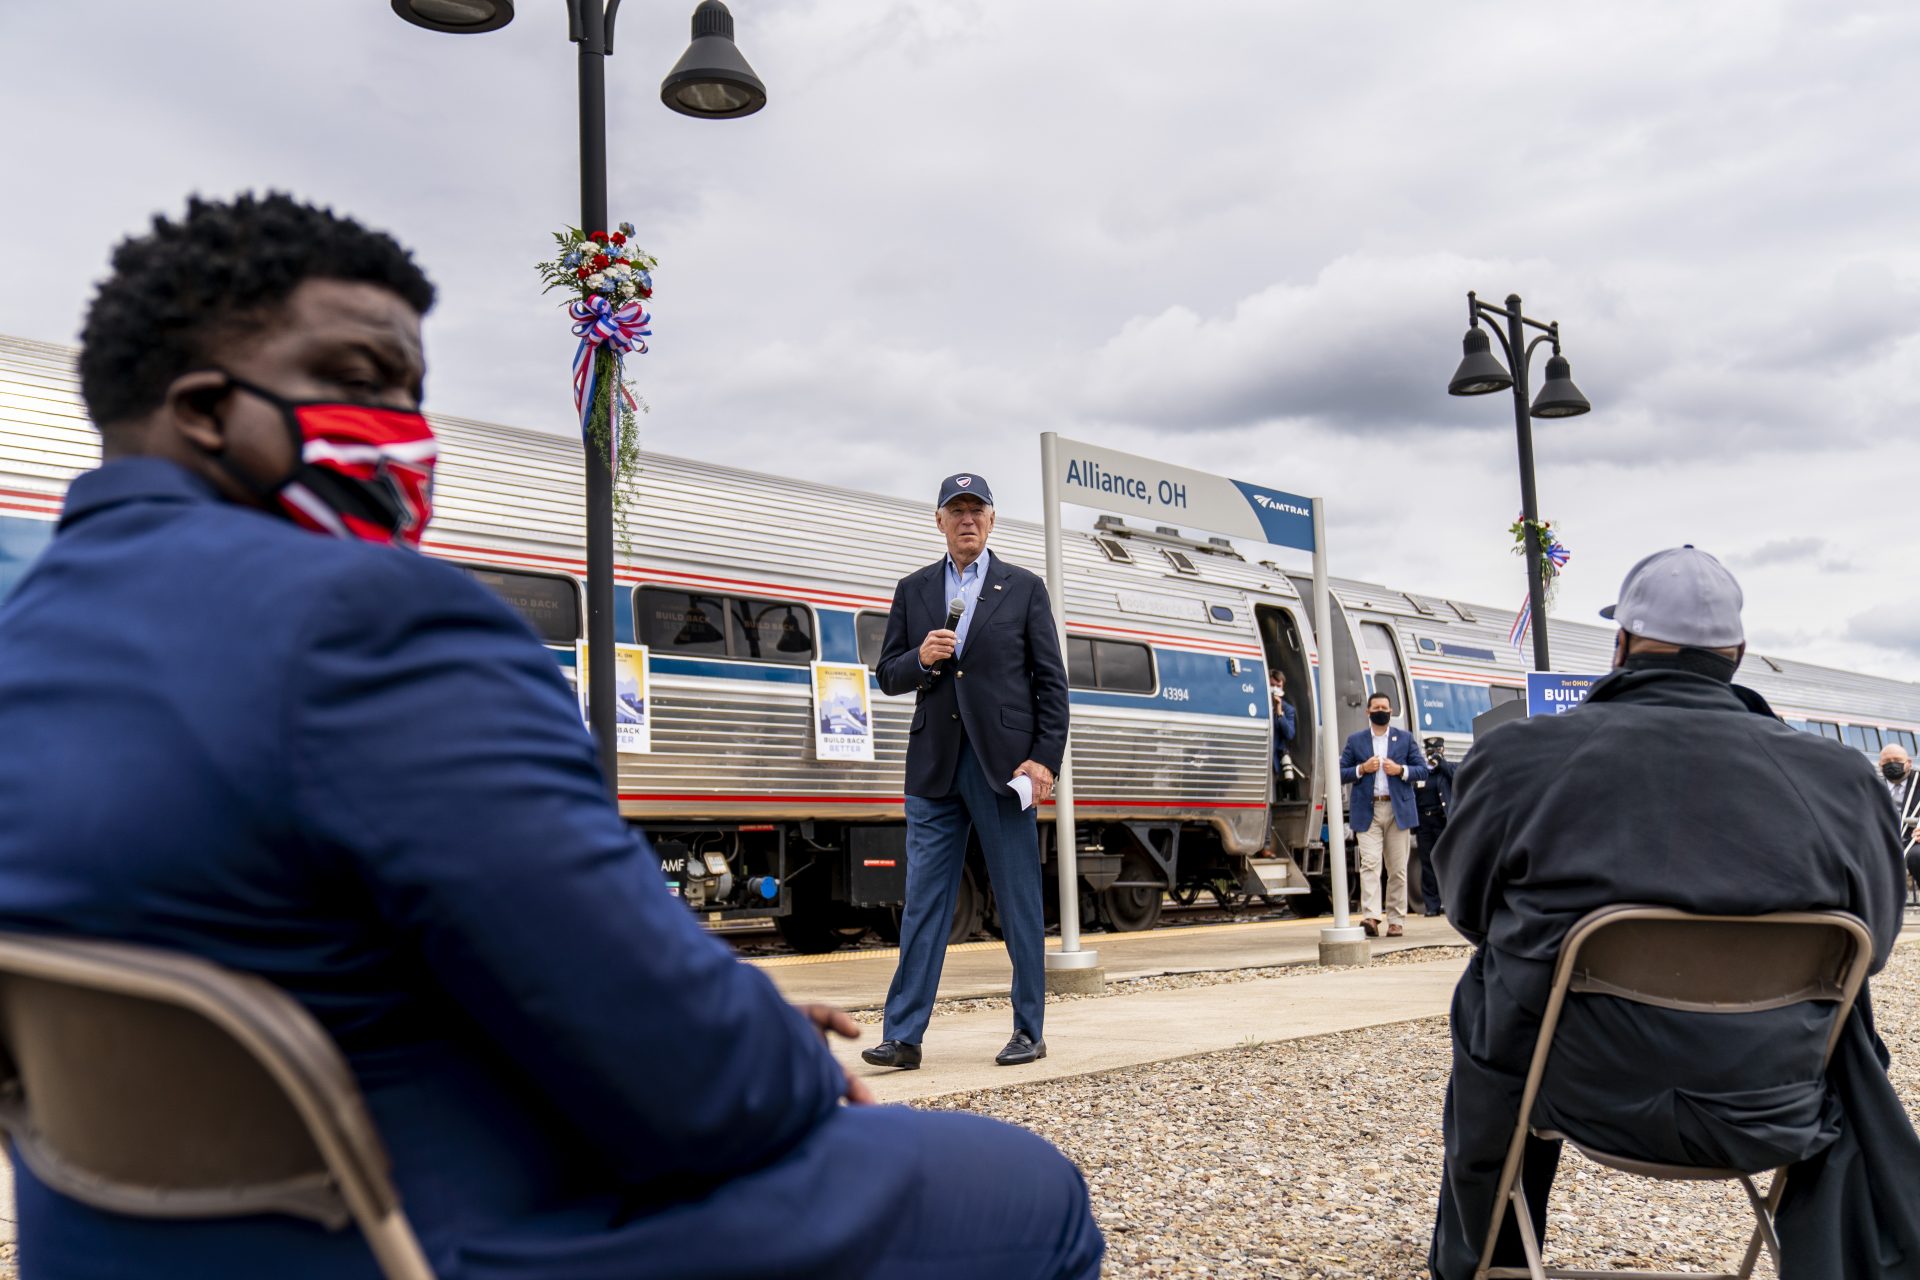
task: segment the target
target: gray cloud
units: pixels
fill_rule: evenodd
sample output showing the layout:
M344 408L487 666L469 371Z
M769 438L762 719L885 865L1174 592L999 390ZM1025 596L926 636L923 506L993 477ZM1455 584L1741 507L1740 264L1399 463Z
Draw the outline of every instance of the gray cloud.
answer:
M1908 660L1920 660L1920 596L1893 602L1854 616L1847 625L1845 637L1849 640L1883 649Z
M1590 617L1641 553L1685 540L1732 549L1824 540L1819 553L1770 561L1749 622L1805 640L1805 656L1904 672L1906 661L1824 622L1868 614L1873 580L1837 567L1916 549L1892 520L1920 491L1920 456L1903 444L1920 402L1919 152L1886 144L1887 122L1920 116L1920 87L1909 67L1920 11L1898 0L1532 7L1469 23L1445 6L1400 5L1389 24L1356 6L1104 0L1099 10L998 0L742 0L735 6L741 45L772 89L765 113L722 125L662 111L656 85L687 39L687 1L626 7L608 77L611 207L660 258L653 353L635 362L647 447L914 497L941 472L992 465L1003 512L1037 512L1036 433L1051 429L1328 498L1336 569L1507 606L1523 586L1503 533L1517 503L1510 399L1450 399L1467 289L1524 295L1530 315L1559 320L1591 417L1534 425L1542 503L1577 553L1561 595L1568 616ZM570 333L530 271L553 229L576 217L573 54L556 15L530 3L504 32L456 40L402 25L380 0L198 0L191 6L96 0L78 75L70 3L10 0L0 7L0 107L12 121L0 158L16 181L0 212L0 333L69 341L111 243L187 193L277 185L335 204L411 242L443 291L428 327L431 404L448 412L571 433ZM1462 76L1461 66L1502 66L1501 78Z
M1778 565L1800 563L1816 559L1827 549L1826 539L1813 536L1801 536L1770 541L1745 551L1735 552L1727 557L1727 563L1731 568L1756 569Z

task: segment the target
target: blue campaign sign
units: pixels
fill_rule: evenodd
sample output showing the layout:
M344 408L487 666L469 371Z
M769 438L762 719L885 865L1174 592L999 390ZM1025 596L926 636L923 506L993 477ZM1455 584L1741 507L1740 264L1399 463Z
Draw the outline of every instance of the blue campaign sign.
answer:
M1527 677L1528 716L1556 715L1570 711L1586 700L1592 689L1603 677L1599 675L1582 675L1548 672L1528 672Z

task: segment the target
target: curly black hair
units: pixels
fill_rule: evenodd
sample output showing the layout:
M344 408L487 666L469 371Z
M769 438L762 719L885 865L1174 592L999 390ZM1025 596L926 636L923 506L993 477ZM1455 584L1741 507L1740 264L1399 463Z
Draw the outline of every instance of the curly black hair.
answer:
M190 197L186 216L177 223L156 215L151 234L125 240L114 249L111 275L101 284L85 318L79 364L83 397L92 420L101 427L123 422L158 408L174 378L206 363L213 342L262 326L304 280L320 278L375 284L392 290L423 315L433 305L435 289L407 251L391 237L280 192L259 196L247 192L224 204Z

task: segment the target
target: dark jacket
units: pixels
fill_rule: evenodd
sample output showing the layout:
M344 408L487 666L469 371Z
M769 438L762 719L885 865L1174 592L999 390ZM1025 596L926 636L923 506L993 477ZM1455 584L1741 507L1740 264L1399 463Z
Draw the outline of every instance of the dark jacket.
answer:
M878 1108L839 1108L845 1076L815 1031L760 972L739 963L666 889L655 856L612 806L576 703L550 656L508 607L458 568L408 551L310 534L285 521L219 501L204 483L165 461L113 461L73 482L54 542L0 610L0 929L100 936L177 949L271 980L302 1003L340 1045L382 1133L405 1206L440 1276L630 1276L639 1257L650 1274L853 1274L912 1199L911 1179L873 1178L882 1156L821 1141ZM21 1252L27 1275L373 1277L373 1259L359 1238L284 1216L190 1222L124 1219L57 1196L17 1163Z
M1294 705L1283 697L1278 700L1279 712L1274 718L1273 739L1273 759L1275 771L1283 768L1283 759L1289 752L1289 747L1297 730L1297 717Z
M1904 891L1885 785L1856 751L1786 727L1754 693L1695 672L1652 665L1613 673L1573 712L1502 725L1480 740L1458 772L1454 806L1434 856L1450 921L1479 948L1456 992L1452 1022L1456 1048L1446 1127L1447 1180L1434 1250L1439 1280L1471 1274L1560 945L1572 923L1608 903L1652 903L1712 914L1837 909L1859 916L1873 933L1875 970L1884 962L1900 929ZM1887 1078L1865 998L1824 1080L1819 1063L1829 1007L1812 1004L1741 1015L1688 1014L1588 995L1569 1001L1535 1119L1625 1156L1752 1168L1791 1163L1780 1224L1788 1278L1910 1276L1920 1269L1920 1144Z
M906 792L912 796L941 797L950 792L963 735L994 785L1004 790L1019 765L1030 759L1057 773L1066 749L1069 715L1067 679L1047 590L1039 577L994 555L968 626L966 648L930 672L922 670L918 650L928 632L945 627L949 604L944 592L945 558L902 579L895 591L876 676L883 693L916 692L906 767Z
M1422 832L1427 835L1437 835L1446 825L1447 813L1453 799L1453 789L1456 766L1451 760L1443 760L1429 765L1429 777L1416 787L1416 803Z
M1397 776L1388 776L1390 798L1396 823L1403 830L1410 831L1419 824L1413 785L1426 778L1429 771L1420 743L1408 731L1389 726L1386 757L1404 766L1405 772ZM1372 824L1377 774L1359 774L1359 765L1373 757L1373 732L1371 726L1348 737L1340 759L1341 781L1352 785L1349 798L1351 827L1355 832L1365 832Z

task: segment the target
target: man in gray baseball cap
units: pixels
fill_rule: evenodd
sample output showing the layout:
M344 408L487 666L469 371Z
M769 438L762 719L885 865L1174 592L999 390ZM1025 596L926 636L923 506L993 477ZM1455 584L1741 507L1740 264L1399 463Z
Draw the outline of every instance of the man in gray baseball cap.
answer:
M1741 617L1744 596L1736 580L1715 557L1688 544L1649 555L1634 565L1622 584L1619 603L1600 609L1600 616L1618 622L1623 637L1631 635L1680 647L1744 650L1745 640Z
M1448 918L1478 948L1452 1003L1453 1071L1444 1111L1445 1165L1429 1265L1436 1280L1467 1280L1491 1241L1491 1266L1525 1266L1520 1226L1496 1194L1561 943L1573 923L1600 906L1640 902L1733 916L1805 910L1845 910L1870 926L1877 970L1899 933L1905 884L1884 786L1861 753L1784 725L1756 692L1732 683L1745 649L1741 587L1715 557L1686 545L1652 554L1633 566L1606 615L1618 624L1612 672L1570 713L1510 723L1482 737L1458 771L1446 830L1433 854ZM1531 1122L1602 1151L1658 1162L1757 1171L1789 1165L1777 1222L1782 1276L1913 1277L1920 1267L1920 1140L1891 1086L1864 991L1829 1066L1822 1065L1832 1006L1803 1004L1756 1013L1704 1014L1577 995L1565 1007ZM1534 1234L1543 1235L1560 1142L1527 1138L1521 1180Z

